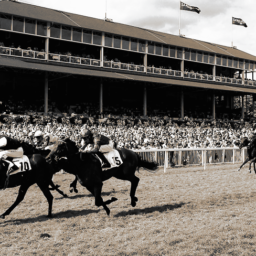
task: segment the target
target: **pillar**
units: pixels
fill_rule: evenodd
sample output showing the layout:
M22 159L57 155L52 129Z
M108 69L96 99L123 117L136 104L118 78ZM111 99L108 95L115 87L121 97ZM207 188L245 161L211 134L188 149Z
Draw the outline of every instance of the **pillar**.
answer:
M148 63L147 65L148 58L148 55L146 54L144 54L143 62L144 68L144 72L147 72L147 67Z
M48 60L49 49L49 45L50 31L50 25L51 27L50 22L48 22L47 25L47 30L46 34L47 32L47 36L45 40L45 52L46 54L45 59Z
M49 91L48 86L48 74L46 71L45 75L44 86L44 113L47 114L48 112L48 89Z
M216 119L216 105L215 94L213 94L212 99L212 115L213 119Z
M252 71L252 79L254 82L254 71Z
M242 95L242 105L241 112L242 110L241 117L243 120L244 118L244 95Z
M184 93L182 89L181 94L181 117L183 120L184 116Z
M99 99L100 105L99 103L100 108L99 106L100 110L99 108L101 114L102 112L103 114L103 83L101 78L100 85L100 92Z
M215 82L216 72L216 67L217 66L213 65L212 70L213 79Z
M143 116L147 116L147 87L145 83L144 88L143 103Z

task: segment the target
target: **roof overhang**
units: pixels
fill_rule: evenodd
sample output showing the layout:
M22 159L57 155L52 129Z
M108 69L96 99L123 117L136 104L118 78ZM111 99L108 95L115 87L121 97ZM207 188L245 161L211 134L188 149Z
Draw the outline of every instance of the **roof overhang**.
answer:
M116 72L112 70L105 70L103 67L99 70L87 68L83 68L62 66L50 63L36 63L13 58L0 57L0 67L4 67L21 69L25 69L37 71L41 71L59 73L66 74L87 76L118 79L151 83L164 84L169 85L200 88L229 91L254 94L256 93L256 88L247 86L240 87L236 86L230 86L223 84L212 83L208 83L201 81L189 81L182 79L177 79L161 77L153 75L139 74L124 73L120 72Z

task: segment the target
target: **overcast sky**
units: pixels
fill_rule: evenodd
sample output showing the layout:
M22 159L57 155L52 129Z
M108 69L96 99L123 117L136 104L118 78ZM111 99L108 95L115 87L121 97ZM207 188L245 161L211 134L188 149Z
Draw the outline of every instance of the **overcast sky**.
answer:
M184 0L183 2L190 5L198 7L202 10L200 14L181 10L181 33L187 37L220 44L230 46L233 38L234 45L239 49L247 52L256 55L256 35L254 26L256 18L255 14L256 4L256 0ZM107 16L115 22L151 29L177 35L179 30L179 14L180 16L179 6L180 0L107 0ZM20 2L24 2L55 9L97 18L104 19L106 7L106 0L20 0ZM248 28L232 25L232 17L241 18L247 23Z

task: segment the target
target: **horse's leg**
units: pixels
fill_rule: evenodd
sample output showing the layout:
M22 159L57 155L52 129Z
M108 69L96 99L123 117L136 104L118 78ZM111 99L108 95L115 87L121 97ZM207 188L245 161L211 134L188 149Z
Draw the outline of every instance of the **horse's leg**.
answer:
M52 217L52 207L53 197L50 191L48 186L50 185L48 183L47 185L44 183L37 183L37 184L43 193L47 200L49 205L48 212L47 218L48 216L49 218Z
M78 180L76 176L75 175L75 179L70 185L70 189L71 187L70 191L72 194L73 190L75 193L78 193L78 191L76 187L77 186L77 182Z
M50 186L53 188L49 190L55 190L64 197L68 197L64 192L59 189L58 190L59 185L55 185L53 182L53 181L50 182Z
M140 180L139 178L134 175L135 176L133 176L129 179L128 179L131 183L130 198L131 196L131 204L134 208L136 205L136 201L137 203L138 199L135 195L138 184Z
M239 167L238 171L240 171L243 166L249 161L249 157L247 157L247 158L243 164Z
M251 174L251 165L253 162L254 166L254 172L255 170L255 163L256 157L254 157L254 158L250 160L249 171Z
M4 219L6 215L9 215L16 206L23 200L28 189L31 185L25 184L26 185L21 185L21 187L20 187L18 195L15 201L12 206L1 215L0 218Z

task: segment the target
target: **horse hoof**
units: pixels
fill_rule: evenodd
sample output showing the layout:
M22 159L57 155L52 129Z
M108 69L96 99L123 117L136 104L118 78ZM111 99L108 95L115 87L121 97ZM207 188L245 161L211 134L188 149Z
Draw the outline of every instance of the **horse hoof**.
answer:
M137 199L139 198L135 197L132 199L137 202L139 200Z
M240 169L239 167L238 171L242 170Z
M112 197L111 200L113 202L117 201L118 199L114 197Z
M73 193L73 189L70 189L70 193Z
M78 193L78 190L76 189L73 190L75 191L73 192Z
M5 215L0 215L1 220L2 219L5 219Z
M110 210L108 209L106 209L106 212L109 217L110 214Z
M136 201L133 200L131 203L132 207L135 207L136 205Z
M68 198L68 195L64 194L63 196L66 198Z

